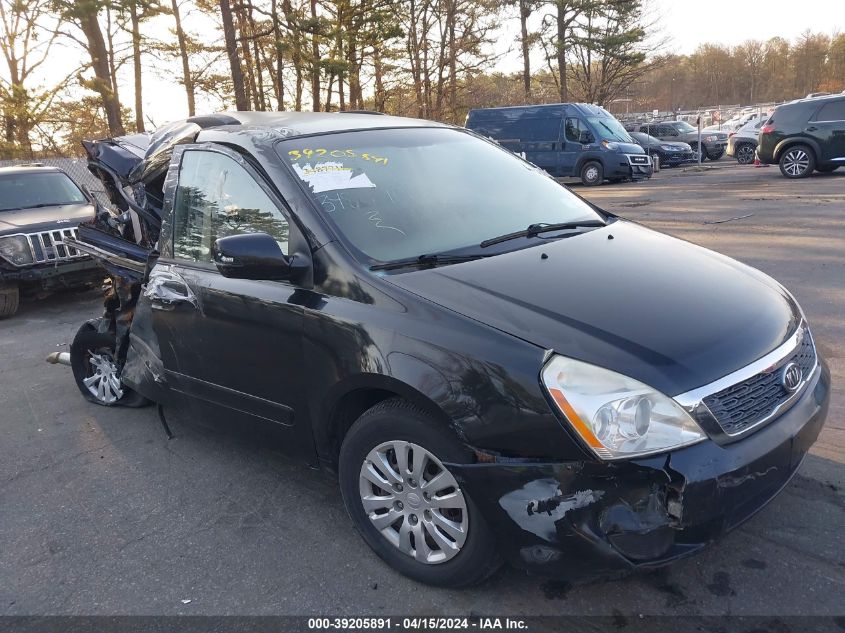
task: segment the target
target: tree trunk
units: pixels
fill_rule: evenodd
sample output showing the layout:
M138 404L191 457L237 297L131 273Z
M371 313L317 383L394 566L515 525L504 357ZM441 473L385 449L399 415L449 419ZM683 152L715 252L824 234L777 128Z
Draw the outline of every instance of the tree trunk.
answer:
M277 4L277 0L272 0L271 7L271 16L273 28L274 44L274 52L276 64L275 75L276 73L275 89L278 111L284 111L284 84L283 79L284 63L280 23Z
M385 111L386 96L383 81L383 76L384 70L379 47L376 45L373 56L375 89L374 90L374 107L376 111L381 112Z
M233 21L232 12L229 0L219 0L226 48L229 62L235 97L236 110L241 111L249 110L249 104L246 94L243 74L240 61L237 45L237 40Z
M177 0L172 0L172 8L176 26L176 30L183 72L183 81L186 91L188 106L188 112L191 117L195 116L195 100L194 87L189 64L185 34L182 28L180 14Z
M557 58L559 77L559 91L560 101L564 103L568 101L568 92L566 70L566 45L567 17L567 0L557 0Z
M456 120L457 92L457 62L456 37L455 33L456 29L456 24L457 0L450 0L448 16L449 59L449 98L450 118L454 124Z
M319 37L316 31L317 14L317 0L310 0L310 9L312 21L316 24L314 25L315 31L312 35L311 46L311 81L312 103L312 108L314 112L320 112L320 66Z
M135 112L136 132L145 132L143 112L142 95L141 54L141 39L139 27L139 18L136 2L130 2L130 14L132 33L134 83L135 105Z
M121 115L121 107L118 97L112 89L113 84L105 41L95 12L86 12L80 19L80 27L88 42L88 50L90 55L95 76L94 88L100 95L108 122L110 134L114 136L121 136L126 134Z
M255 64L253 60L249 45L249 39L251 32L245 13L249 8L241 4L233 13L237 22L236 27L236 32L239 36L238 41L241 47L243 66L246 70L245 83L247 91L246 97L248 103L252 101L252 108L255 110L260 110L258 99L258 93L255 74Z
M116 100L120 103L119 94L119 90L117 81L116 70L115 56L113 39L111 9L110 5L106 3L106 23L107 53L109 67L110 73L112 90Z
M524 102L527 104L532 101L531 86L530 53L529 38L527 22L532 10L529 5L529 0L520 0L520 4L519 8L520 12L521 36L521 45L523 61L523 76Z

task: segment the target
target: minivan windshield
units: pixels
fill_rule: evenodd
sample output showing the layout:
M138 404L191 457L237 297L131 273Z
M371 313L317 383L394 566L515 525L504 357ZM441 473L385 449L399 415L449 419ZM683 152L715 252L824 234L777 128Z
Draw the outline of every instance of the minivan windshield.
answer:
M597 133L600 138L604 140L615 141L630 143L634 143L629 134L619 122L615 118L607 117L587 117L588 121Z
M82 204L88 202L80 189L66 174L56 171L27 171L13 173L0 175L0 212L37 207L66 205L67 204Z
M312 194L323 214L349 244L371 261L384 262L478 248L482 241L539 224L600 222L604 219L587 204L539 169L501 148L462 130L432 127L365 130L289 139L276 145L279 154Z

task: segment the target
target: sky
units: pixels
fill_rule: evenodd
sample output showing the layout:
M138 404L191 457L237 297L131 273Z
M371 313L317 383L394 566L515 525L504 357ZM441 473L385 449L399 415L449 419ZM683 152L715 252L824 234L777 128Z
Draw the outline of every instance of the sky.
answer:
M845 0L649 0L651 16L656 21L659 32L657 36L667 38L666 51L682 54L692 53L702 43L734 45L748 39L765 40L778 35L792 41L807 29L830 34L845 31ZM184 90L176 78L182 71L177 61L164 67L148 54L144 59L144 105L146 117L156 125L188 116ZM518 44L519 23L514 9L510 9L495 50L501 56L493 70L516 73L522 66ZM45 83L57 81L80 62L83 53L70 44L56 50L56 54L51 56L52 64L45 66ZM120 74L120 99L129 106L134 103L132 84L131 65L126 64ZM141 27L154 35L164 33L173 26L171 16L160 16ZM208 25L207 19L189 15L183 17L184 26L190 30L198 30ZM197 106L198 112L219 109L220 104L199 98ZM537 69L545 66L541 51L532 55L532 68ZM543 17L539 14L533 17L536 26Z

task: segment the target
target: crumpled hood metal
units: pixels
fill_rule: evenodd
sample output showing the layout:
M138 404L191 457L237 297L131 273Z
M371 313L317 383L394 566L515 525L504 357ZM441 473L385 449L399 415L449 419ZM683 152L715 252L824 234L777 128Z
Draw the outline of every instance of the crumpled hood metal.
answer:
M784 342L797 326L800 311L782 287L763 273L722 255L621 219L604 228L490 258L456 265L386 276L386 280L454 311L542 347L631 376L672 396L709 383L754 361Z
M69 228L77 225L81 222L91 220L94 216L94 207L89 203L80 204L62 205L39 208L24 209L16 211L6 211L0 212L0 235L6 234L27 233L45 230Z

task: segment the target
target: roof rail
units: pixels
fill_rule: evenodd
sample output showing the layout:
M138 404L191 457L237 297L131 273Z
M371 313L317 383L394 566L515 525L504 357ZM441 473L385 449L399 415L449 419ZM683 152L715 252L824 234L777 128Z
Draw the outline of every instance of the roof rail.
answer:
M346 110L338 111L338 113L353 114L362 114L381 115L385 115L385 113L377 111L370 110L366 110L360 109L362 110Z

